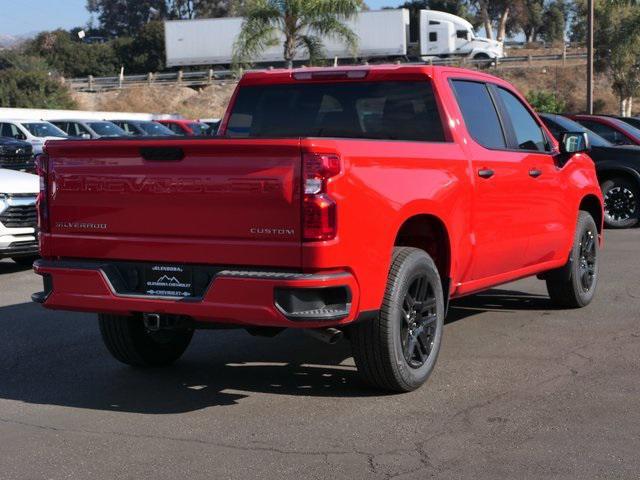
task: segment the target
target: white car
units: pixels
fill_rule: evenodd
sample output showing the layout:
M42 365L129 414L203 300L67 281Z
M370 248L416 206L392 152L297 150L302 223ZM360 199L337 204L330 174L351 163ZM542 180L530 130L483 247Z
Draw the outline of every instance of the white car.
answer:
M39 177L33 174L7 169L0 169L0 258L11 258L18 264L31 265L38 253L36 198L39 191Z
M40 120L6 120L2 119L0 122L0 136L13 138L26 141L33 146L33 153L37 155L42 153L45 141L52 140L69 139L68 135L63 131L49 122Z

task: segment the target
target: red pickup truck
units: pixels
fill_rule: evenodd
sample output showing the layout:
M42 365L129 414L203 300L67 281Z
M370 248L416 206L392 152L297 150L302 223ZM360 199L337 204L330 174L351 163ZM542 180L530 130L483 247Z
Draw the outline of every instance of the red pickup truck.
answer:
M244 75L220 127L219 139L133 139L49 142L39 162L42 188L39 199L41 257L34 270L44 278L44 290L33 297L47 308L99 313L100 331L109 351L121 362L138 366L164 366L180 358L197 328L245 327L250 333L272 335L285 328L303 328L332 340L343 331L351 341L356 364L365 382L391 391L409 391L425 383L437 359L449 300L523 277L537 275L546 281L552 302L569 308L589 304L596 288L603 219L602 198L584 133L565 133L559 146L514 87L492 75L459 69L424 66L380 66L343 69L278 70Z

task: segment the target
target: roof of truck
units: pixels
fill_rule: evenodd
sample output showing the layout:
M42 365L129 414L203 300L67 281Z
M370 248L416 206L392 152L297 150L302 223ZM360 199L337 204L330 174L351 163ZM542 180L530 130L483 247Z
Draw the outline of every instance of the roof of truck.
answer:
M243 85L273 84L282 83L293 83L299 81L316 81L323 80L327 81L362 80L380 81L389 80L416 80L424 76L431 77L440 71L453 72L459 72L462 77L491 79L499 83L505 83L501 79L479 71L447 66L435 66L423 64L384 64L382 65L348 66L334 67L309 67L293 69L276 69L251 71L244 74L240 82Z

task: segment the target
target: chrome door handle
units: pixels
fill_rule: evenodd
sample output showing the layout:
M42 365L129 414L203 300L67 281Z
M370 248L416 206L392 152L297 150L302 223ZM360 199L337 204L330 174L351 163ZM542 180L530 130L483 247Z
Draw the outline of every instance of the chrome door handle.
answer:
M542 175L542 171L536 168L529 170L529 176L531 176L533 178L537 178Z

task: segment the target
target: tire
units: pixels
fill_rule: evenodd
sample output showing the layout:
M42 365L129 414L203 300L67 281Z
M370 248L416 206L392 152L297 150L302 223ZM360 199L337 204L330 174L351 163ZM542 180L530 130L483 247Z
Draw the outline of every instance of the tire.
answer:
M491 65L493 61L489 55L485 53L478 53L473 56L472 60L476 61L476 65L480 67L487 67Z
M597 226L592 216L584 211L580 211L573 246L569 260L565 266L558 270L550 273L546 278L547 290L554 305L564 308L580 308L589 304L592 300L597 286L599 270L599 251Z
M605 213L604 220L606 226L610 228L629 228L637 225L640 221L640 192L636 183L623 177L618 177L602 181L601 188L604 198L604 209Z
M99 326L103 341L105 345L114 358L125 364L138 367L158 367L171 365L182 355L190 343L193 335L193 329L147 331L142 319L138 316L123 316L99 314Z
M444 300L440 276L432 259L424 251L414 248L400 247L394 249L392 262L382 306L378 318L352 325L349 333L356 365L364 382L373 387L394 392L408 392L416 389L425 383L433 370L440 350L444 318Z
M37 256L24 256L20 257L12 257L12 259L16 264L27 267L32 267L35 260L36 260L41 257Z

